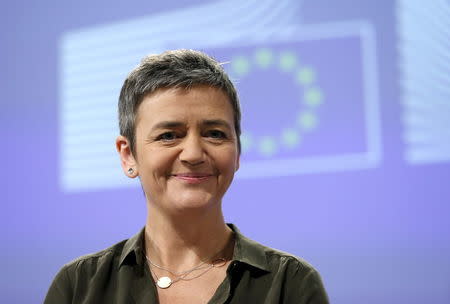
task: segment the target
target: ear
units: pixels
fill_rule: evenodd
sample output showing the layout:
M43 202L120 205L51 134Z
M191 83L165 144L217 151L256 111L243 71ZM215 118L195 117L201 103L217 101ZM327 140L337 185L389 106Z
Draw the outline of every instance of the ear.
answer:
M138 172L137 163L131 151L130 143L129 142L127 138L123 136L118 136L116 140L116 148L119 154L121 160L121 164L123 171L125 175L131 178L134 178L138 176Z

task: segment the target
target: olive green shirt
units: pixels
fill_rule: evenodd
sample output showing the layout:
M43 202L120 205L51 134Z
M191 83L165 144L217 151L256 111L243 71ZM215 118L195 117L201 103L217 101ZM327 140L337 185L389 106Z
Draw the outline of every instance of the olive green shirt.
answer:
M43 304L122 304L129 303L144 304L158 303L158 299L156 287L145 260L144 249L144 228L138 234L107 249L94 254L81 257L63 266L52 283ZM228 268L226 277L208 303L266 303L327 304L329 301L318 272L310 265L302 259L280 251L266 247L251 240L242 235L236 227L230 224L230 228L235 232L235 241L233 259Z

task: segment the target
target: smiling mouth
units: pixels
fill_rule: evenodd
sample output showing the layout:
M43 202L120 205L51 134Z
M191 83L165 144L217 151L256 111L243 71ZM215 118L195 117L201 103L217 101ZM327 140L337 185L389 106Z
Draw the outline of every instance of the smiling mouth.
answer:
M190 184L197 184L207 180L214 176L215 175L210 174L200 173L184 173L180 174L172 174L171 176L179 180L186 182Z

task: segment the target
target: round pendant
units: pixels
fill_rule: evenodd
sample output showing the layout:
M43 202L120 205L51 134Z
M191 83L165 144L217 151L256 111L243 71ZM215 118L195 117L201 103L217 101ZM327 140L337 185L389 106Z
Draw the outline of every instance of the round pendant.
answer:
M171 286L172 282L172 280L168 277L162 277L158 279L157 282L158 287L161 287L159 288L165 289Z

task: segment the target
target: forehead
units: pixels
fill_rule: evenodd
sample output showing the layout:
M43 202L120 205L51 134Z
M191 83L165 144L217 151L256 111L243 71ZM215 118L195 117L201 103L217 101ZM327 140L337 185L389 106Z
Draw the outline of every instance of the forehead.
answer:
M233 110L229 99L227 95L223 90L209 86L196 86L189 89L181 88L175 88L159 89L151 94L145 96L138 110L136 124L138 126L140 122L148 124L158 123L159 121L168 119L175 120L182 120L199 118L204 119L221 119L233 121Z

